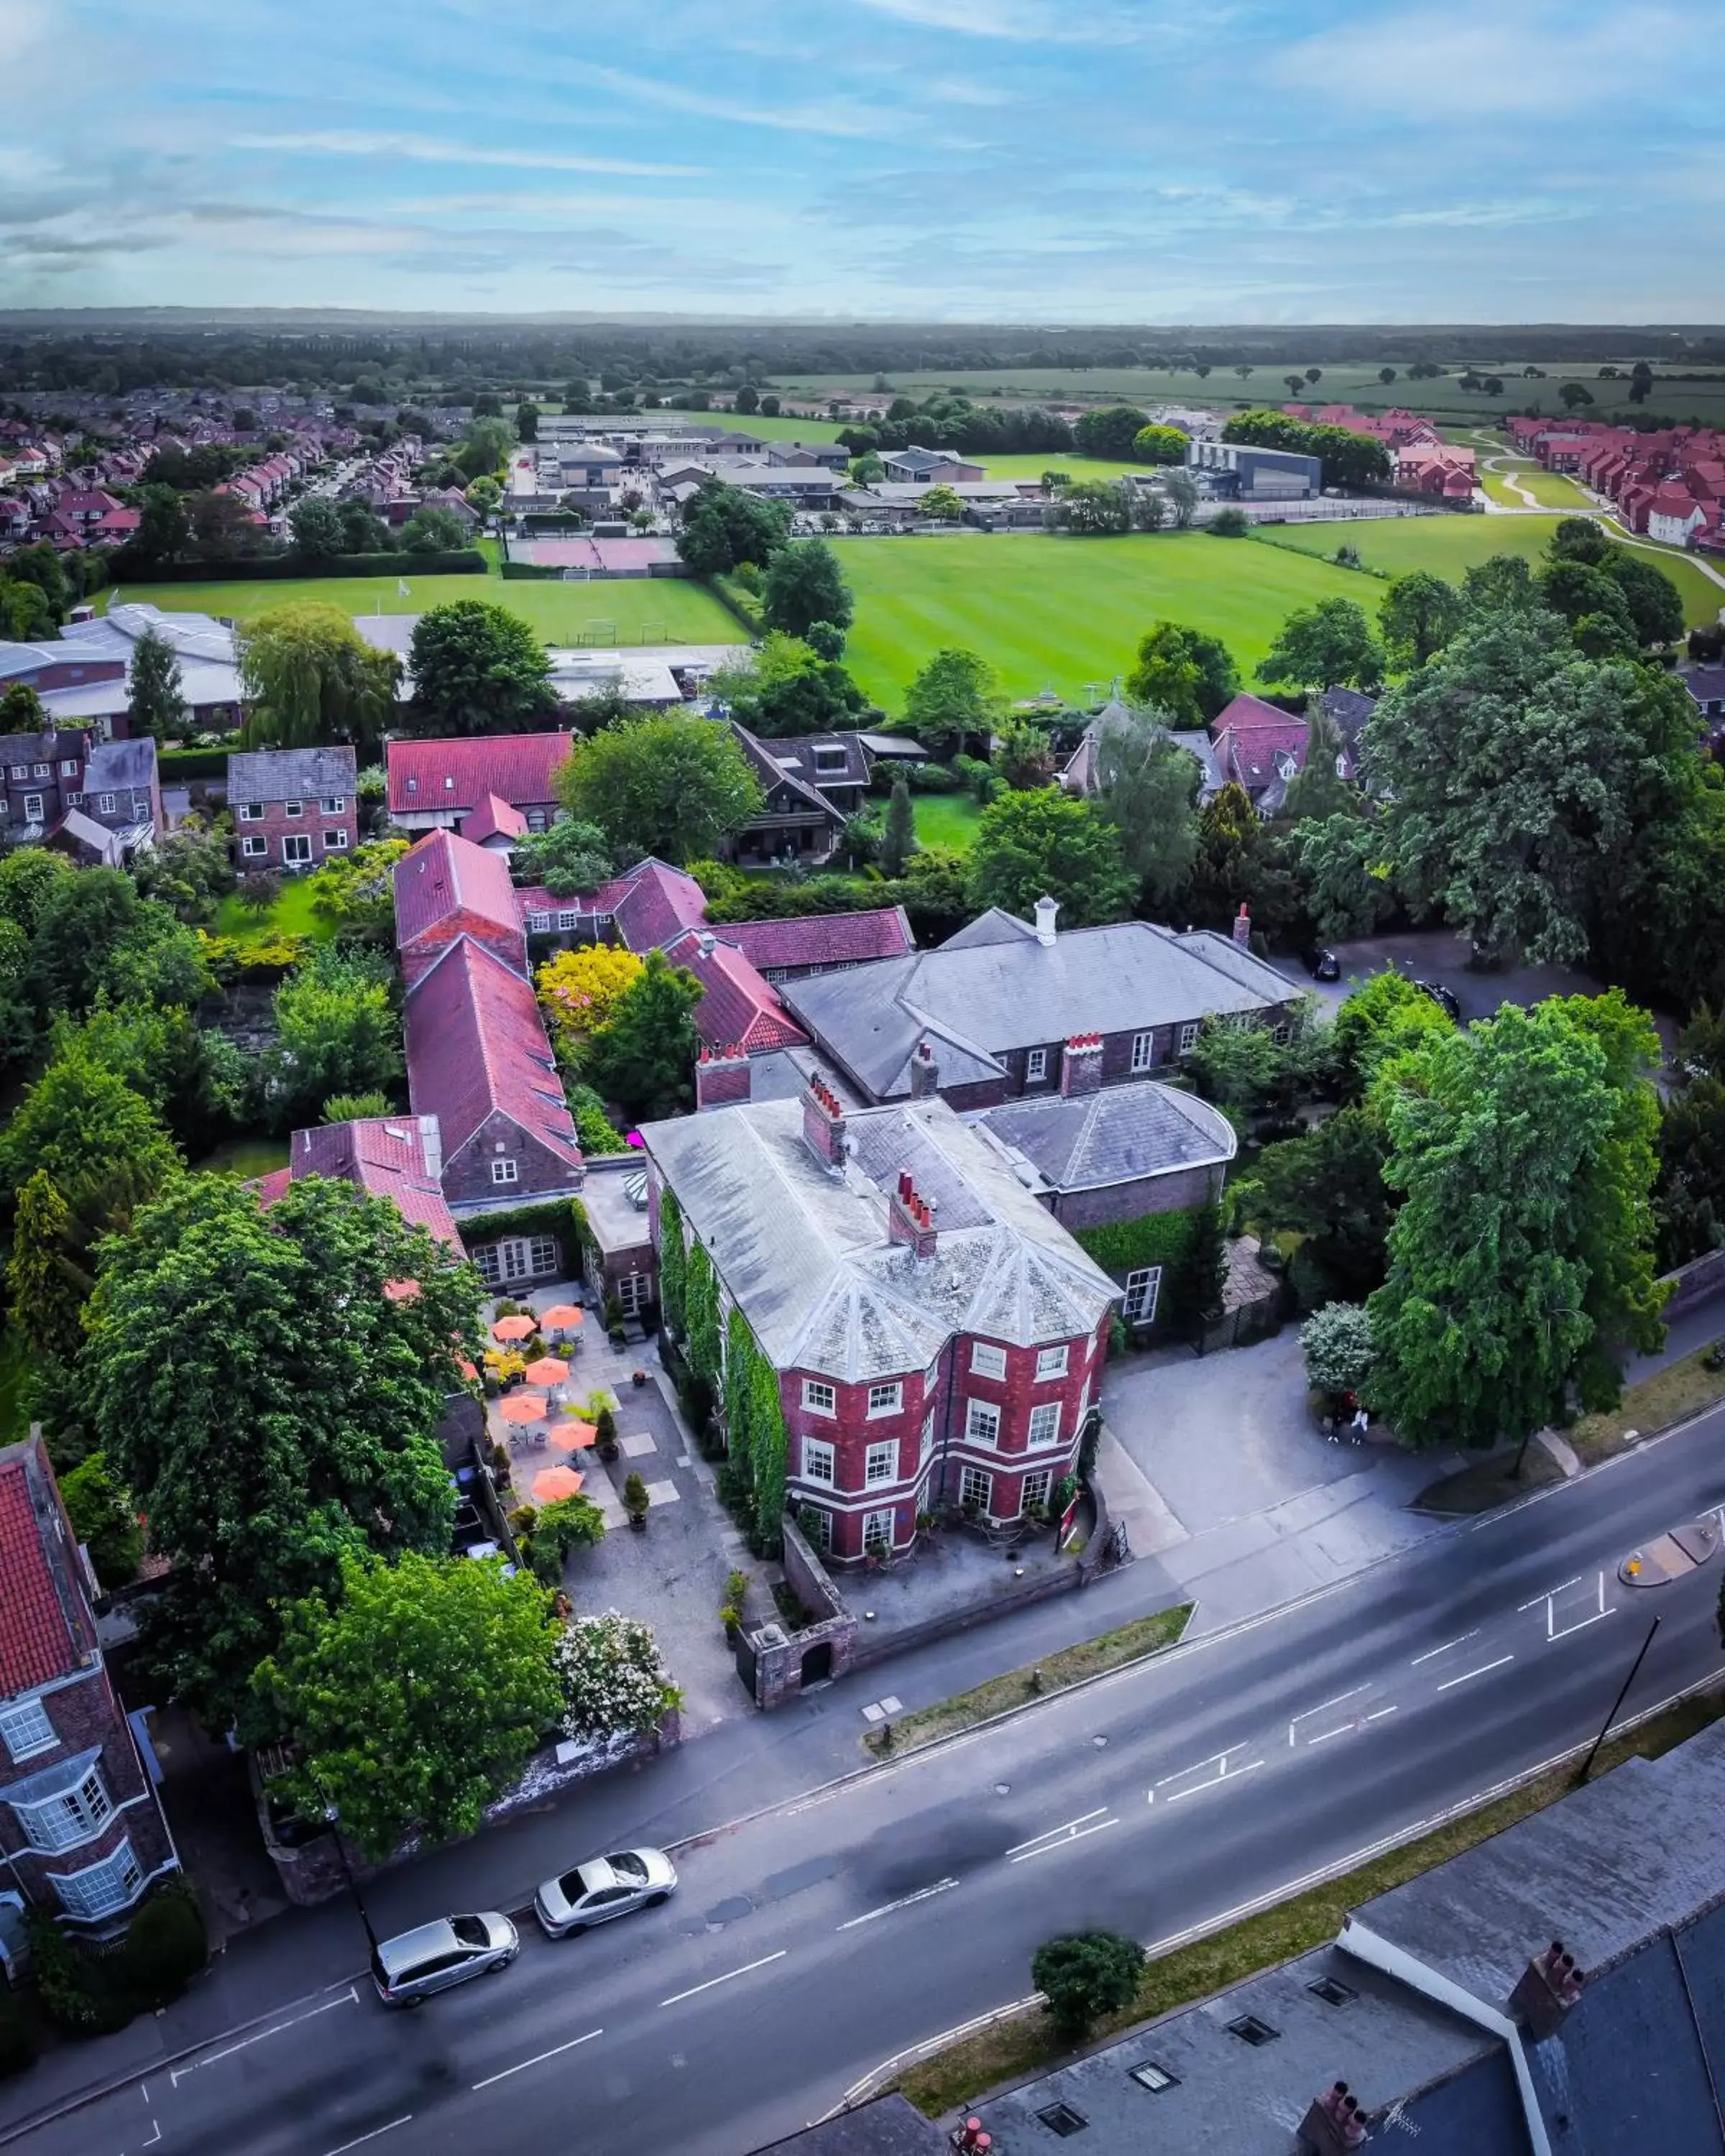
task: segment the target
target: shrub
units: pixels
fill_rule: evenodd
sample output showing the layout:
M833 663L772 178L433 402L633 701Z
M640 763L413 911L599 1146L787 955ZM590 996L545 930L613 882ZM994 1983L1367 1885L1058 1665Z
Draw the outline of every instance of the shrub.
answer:
M624 1491L624 1502L625 1510L630 1512L644 1512L649 1508L649 1500L644 1481L638 1472L631 1472L626 1478Z
M32 1910L26 1917L33 1975L40 2002L50 2019L65 2033L79 2037L111 2033L126 2025L132 2017L132 2008L125 1999L96 1984L96 1968L45 1912Z
M647 1733L658 1727L666 1713L680 1705L681 1693L670 1683L651 1630L644 1622L613 1612L574 1619L564 1628L554 1651L567 1702L562 1723L566 1733L578 1738L611 1736L621 1732Z
M171 1882L150 1897L133 1918L121 1957L124 1984L141 2005L154 2010L177 1999L208 1959L208 1943L203 1917L193 1891L184 1882Z
M1219 511L1207 527L1214 536L1235 538L1248 536L1251 528L1250 521L1241 509L1229 507Z
M1308 1381L1314 1388L1329 1394L1355 1392L1364 1383L1375 1359L1370 1318L1366 1306L1339 1301L1327 1304L1307 1319L1300 1333Z
M1047 2013L1064 2036L1081 2040L1098 2021L1127 2007L1135 1997L1145 1956L1138 1943L1104 1930L1052 1938L1036 1951L1032 1965L1033 1982L1045 1996Z
M920 762L901 766L911 793L950 793L962 790L964 782L956 770L933 762Z

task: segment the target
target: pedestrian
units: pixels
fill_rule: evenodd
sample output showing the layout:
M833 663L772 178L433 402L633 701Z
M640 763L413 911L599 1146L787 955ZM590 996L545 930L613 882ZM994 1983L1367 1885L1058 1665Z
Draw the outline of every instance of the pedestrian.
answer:
M1363 1442L1369 1424L1369 1419L1367 1409L1362 1404L1356 1410L1350 1426L1353 1435L1351 1441L1356 1444Z

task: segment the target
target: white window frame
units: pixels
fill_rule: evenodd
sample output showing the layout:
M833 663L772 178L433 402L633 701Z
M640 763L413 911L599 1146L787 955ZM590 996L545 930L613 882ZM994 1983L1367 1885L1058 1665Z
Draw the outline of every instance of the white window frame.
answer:
M1053 1470L1044 1468L1025 1474L1020 1485L1019 1507L1021 1515L1030 1504L1034 1503L1045 1508L1049 1502L1053 1483Z
M33 776L40 778L46 778L52 775L51 764L47 762L36 762L33 767Z
M27 764L10 767L10 776L13 780L26 780L29 775L29 768Z
M13 1702L0 1710L0 1738L12 1762L18 1763L57 1748L61 1742L39 1697L31 1697Z
M346 797L336 797L321 798L320 803L321 812L326 815L340 815L345 814L347 806Z
M615 1281L614 1291L620 1310L626 1319L634 1317L651 1304L653 1299L649 1276L639 1273L631 1273L619 1276Z
M868 1446L865 1457L864 1488L870 1488L892 1483L898 1479L898 1444L894 1440Z
M1153 1322L1158 1304L1163 1267L1158 1265L1132 1269L1127 1276L1123 1316L1127 1324L1143 1325Z
M256 822L264 820L264 811L262 803L244 803L238 805L237 816L239 822Z
M285 816L290 819L300 819L304 814L304 803L302 800L289 800L283 803L283 811Z
M830 1552L833 1543L833 1513L826 1508L811 1505L807 1507L809 1523L814 1531L807 1537L819 1552ZM804 1522L799 1518L799 1528Z
M973 1374L993 1379L1004 1379L1006 1374L1006 1356L1004 1349L991 1342L976 1341L972 1343L970 1369Z
M1035 1374L1036 1381L1040 1383L1065 1377L1068 1373L1070 1353L1069 1343L1061 1343L1039 1350Z
M829 1417L836 1415L836 1388L832 1383L805 1378L802 1386L802 1404L805 1411Z
M97 1764L93 1764L78 1782L54 1795L33 1803L8 1799L32 1848L42 1852L55 1854L82 1845L100 1835L113 1816L116 1807Z
M63 760L60 765L60 776L64 778L76 778L79 773L79 765L76 760Z
M38 792L25 794L23 800L23 814L27 823L41 823L44 817L44 797ZM112 796L104 797L111 809Z
M324 830L323 843L326 851L345 850L348 848L349 834L344 825Z
M1138 1032L1133 1036L1131 1052L1130 1069L1133 1075L1138 1075L1154 1068L1154 1029Z
M1178 1055L1184 1058L1194 1051L1201 1034L1202 1021L1183 1021L1178 1030Z
M552 915L547 911L530 911L526 918L529 933L548 933L552 925Z
M967 1401L965 1437L968 1443L995 1445L999 1441L1002 1410L998 1404L973 1398Z
M46 1874L66 1912L76 1918L92 1921L129 1908L137 1901L147 1881L128 1836L108 1856L73 1874Z
M1027 1429L1027 1445L1032 1448L1041 1449L1060 1442L1060 1404L1056 1401L1040 1404L1031 1407Z
M1048 1052L1046 1049L1040 1047L1028 1050L1026 1062L1026 1083L1045 1082L1047 1075L1048 1064Z
M85 799L85 795L81 791L73 790L66 793L64 798L67 807L81 806Z
M836 1487L835 1446L829 1441L805 1437L803 1440L803 1480L829 1489Z
M556 927L558 932L572 932L578 926L578 911L574 909L560 909L556 915Z
M268 839L264 834L249 834L242 837L241 843L241 858L249 860L268 860Z
M311 834L307 833L284 834L281 842L282 860L285 866L303 866L310 865L312 858Z
M519 1164L513 1157L506 1156L492 1159L490 1164L491 1182L494 1185L513 1186L519 1183Z
M932 1450L934 1434L935 1411L932 1406L925 1417L920 1435L919 1466L928 1460Z
M960 1479L960 1502L962 1507L975 1502L979 1511L985 1515L992 1512L994 1476L990 1471L967 1464L962 1467Z
M529 1260L531 1276L538 1277L555 1274L562 1263L560 1246L556 1238L542 1236L528 1238Z
M890 1554L894 1546L896 1520L892 1508L870 1511L864 1516L862 1532L862 1548L865 1554Z
M1291 1022L1284 1020L1276 1024L1271 1029L1271 1038L1275 1044L1280 1046L1286 1046L1291 1043L1293 1031Z
M870 1419L898 1413L902 1408L902 1383L898 1381L870 1384L868 1394L867 1414Z

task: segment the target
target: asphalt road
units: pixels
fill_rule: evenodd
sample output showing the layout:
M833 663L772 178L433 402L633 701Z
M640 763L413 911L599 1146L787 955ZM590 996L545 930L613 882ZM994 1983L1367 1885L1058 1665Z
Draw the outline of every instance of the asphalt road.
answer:
M1163 1944L1362 1856L1586 1741L1599 1729L1656 1611L1663 1621L1622 1715L1635 1716L1719 1667L1717 1559L1686 1580L1650 1591L1621 1586L1617 1564L1640 1541L1725 1504L1725 1411L1592 1476L1431 1542L1338 1588L951 1743L705 1835L678 1852L682 1890L669 1907L555 1946L526 1925L517 1964L409 2013L385 2011L357 1978L28 2136L31 2155L330 2156L362 2146L386 2156L569 2148L588 2156L737 2156L819 2115L900 2050L1028 1991L1030 1953L1050 1933L1100 1923Z

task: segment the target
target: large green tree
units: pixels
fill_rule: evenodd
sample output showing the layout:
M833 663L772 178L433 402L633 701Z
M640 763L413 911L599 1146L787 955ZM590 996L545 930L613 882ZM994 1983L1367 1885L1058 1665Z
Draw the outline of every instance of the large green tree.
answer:
M1663 1113L1659 1142L1660 1168L1655 1198L1661 1265L1668 1270L1725 1245L1725 1019L1703 1004L1680 1035L1670 1066L1670 1096Z
M1375 974L1349 994L1337 1014L1331 1035L1337 1084L1344 1101L1358 1103L1369 1096L1385 1065L1394 1057L1453 1031L1453 1023L1440 1005L1413 980L1391 969Z
M804 638L815 623L827 622L841 631L849 627L854 614L854 600L831 547L821 540L813 539L786 544L775 552L767 569L762 588L763 613L768 626L794 638Z
M333 945L321 945L278 987L273 1002L278 1042L270 1063L270 1090L278 1118L287 1126L317 1121L329 1096L391 1090L403 1073L399 1021L388 987L387 968L375 954L338 951Z
M819 654L807 642L774 629L757 645L715 671L709 683L710 694L742 726L765 739L845 729L854 726L867 700L843 665Z
M1389 1276L1368 1304L1378 1362L1371 1379L1372 1400L1411 1444L1482 1445L1527 1437L1561 1414L1574 1389L1587 1405L1613 1398L1621 1357L1630 1347L1652 1348L1660 1336L1651 1242L1651 1147L1640 1147L1634 1093L1645 1081L1630 1069L1646 1053L1625 1011L1579 1023L1572 1008L1552 1003L1529 1012L1506 1005L1493 1019L1435 1040L1389 1067L1382 1088L1391 1146L1385 1179L1404 1196L1389 1237Z
M472 1834L483 1824L485 1808L510 1784L560 1712L562 1694L552 1657L554 1628L547 1594L525 1570L508 1578L501 1563L431 1558L408 1551L390 1564L343 1555L337 1589L294 1602L284 1613L280 1644L255 1674L259 1710L277 1718L298 1749L285 1787L305 1816L316 1819L333 1804L346 1831L369 1860L382 1862L415 1830L435 1843Z
M731 729L721 722L665 716L644 718L606 728L578 747L557 776L560 798L571 815L603 829L620 858L651 855L675 862L711 857L727 839L759 814L764 798L759 782Z
M598 824L563 815L542 832L527 834L515 847L511 859L511 871L526 884L543 884L555 896L566 897L595 886L613 874L614 857L610 842Z
M558 706L545 649L530 624L506 608L476 600L461 600L433 608L419 618L411 638L408 664L413 682L412 717L415 732L426 736L474 735L522 730L555 714Z
M692 1014L704 992L699 981L687 969L673 965L660 950L649 951L639 973L618 999L606 1023L592 1034L584 1062L587 1073L595 1088L608 1099L620 1102L628 1117L638 1122L672 1116L686 1109L692 1099L692 1075L700 1045Z
M1345 1106L1318 1124L1308 1136L1266 1146L1250 1172L1254 1194L1250 1209L1264 1226L1301 1236L1297 1260L1314 1286L1313 1302L1333 1296L1359 1301L1384 1282L1387 1263L1387 1240L1394 1209L1383 1173L1389 1147L1384 1117L1372 1109Z
M984 743L1005 709L993 669L980 655L963 649L947 647L938 650L924 663L906 689L901 729L913 735L935 756L950 756L973 742Z
M746 561L763 567L788 542L791 512L788 504L765 501L751 493L715 479L704 480L685 508L676 543L680 555L697 576L710 577L728 572Z
M1073 927L1120 920L1130 915L1136 891L1136 880L1126 865L1120 832L1086 803L1050 787L1033 793L1006 793L984 810L971 857L968 886L975 910L997 906L1025 919L1032 916L1037 901L1046 895L1060 902L1063 926Z
M1206 727L1240 690L1240 675L1230 652L1218 639L1176 623L1164 621L1155 624L1139 641L1134 665L1125 681L1127 696L1167 715L1169 725L1177 730L1198 731Z
M1309 692L1343 685L1367 689L1375 686L1383 675L1383 656L1363 609L1350 599L1330 598L1289 614L1256 673L1260 680Z
M1380 604L1378 615L1384 648L1391 665L1402 672L1416 670L1444 648L1461 629L1467 613L1465 601L1459 588L1428 572L1415 571L1394 580Z
M249 704L244 737L250 747L285 748L351 742L365 755L373 754L394 715L398 665L393 654L375 650L361 639L350 617L336 607L313 601L296 601L268 609L242 625L238 636L241 674Z
M1170 742L1158 712L1114 707L1100 721L1094 757L1097 811L1119 831L1124 865L1139 880L1147 901L1158 909L1168 909L1189 885L1198 849L1197 798L1203 768L1189 752Z
M1375 815L1343 810L1297 824L1294 831L1307 914L1317 937L1322 942L1348 941L1373 935L1394 909L1394 896L1384 852L1385 836Z
M181 737L188 717L178 660L172 646L155 629L147 629L135 644L129 675L129 721L133 737L148 735L159 742Z
M1101 408L1083 413L1074 424L1074 439L1078 449L1086 455L1127 460L1134 457L1137 439L1148 424L1148 414L1136 408L1123 404Z
M218 1728L236 1717L256 1726L250 1673L276 1644L283 1611L296 1598L336 1590L343 1557L447 1550L451 1488L434 1434L463 1356L477 1356L476 1283L471 1270L393 1205L341 1181L299 1180L268 1210L230 1177L186 1177L134 1215L131 1234L105 1245L80 1368L103 1452L149 1521L152 1544L176 1559L167 1599L148 1630L159 1677ZM404 1280L418 1284L411 1296L385 1292Z

